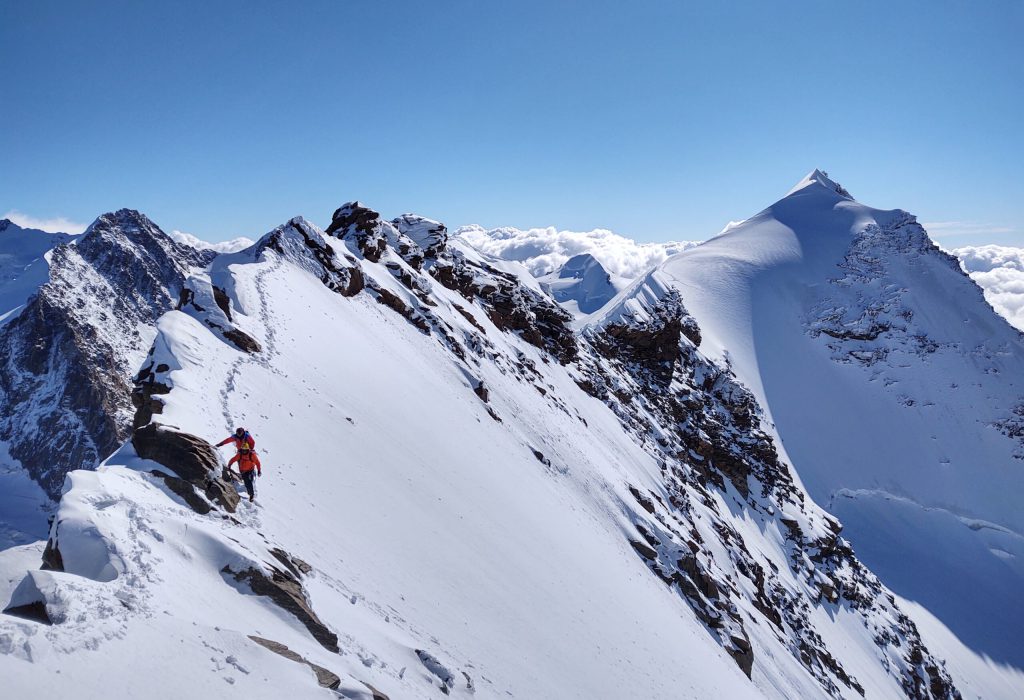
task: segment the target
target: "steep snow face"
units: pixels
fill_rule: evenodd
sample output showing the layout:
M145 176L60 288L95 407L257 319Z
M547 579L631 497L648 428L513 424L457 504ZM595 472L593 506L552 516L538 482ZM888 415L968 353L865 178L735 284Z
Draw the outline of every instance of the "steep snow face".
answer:
M788 455L814 499L840 517L859 556L900 594L925 606L978 652L1024 667L1024 648L1018 643L1024 619L1024 465L1024 348L1020 335L992 310L955 260L935 247L913 217L902 211L881 211L856 203L841 187L816 170L778 203L702 245L671 259L624 294L605 313L608 320L627 312L649 313L653 302L675 289L697 321L706 343L701 348L730 365L765 407Z
M169 698L192 692L245 697L317 692L317 681L348 697L371 697L370 686L393 698L470 697L959 697L945 666L883 585L855 558L836 521L808 500L772 436L756 397L732 371L703 353L703 332L676 290L668 287L580 332L522 265L495 261L457 242L353 203L337 209L327 233L297 217L244 251L219 257L184 280L178 307L163 314L134 384L134 435L97 473L72 472L44 548L30 545L0 556L0 597L9 601L0 622L0 666L13 692L74 692L87 697L107 693L110 677L174 653L175 667L123 679L129 689ZM256 434L263 466L255 505L244 502L224 479L213 444L240 423ZM981 663L957 680L964 692L973 691ZM23 567L32 555L42 556L45 571Z
M599 262L591 254L581 254L570 258L559 270L538 278L545 290L564 307L576 315L588 315L600 309L627 285L628 281L622 278L613 279Z
M0 439L6 441L11 460L4 467L13 472L20 464L52 499L59 495L66 472L76 468L91 468L118 448L130 434L133 408L129 399L131 380L155 334L155 320L177 303L182 284L191 267L205 264L211 257L177 244L137 211L123 210L99 217L75 242L59 245L46 255L48 266L46 283L0 331Z
M51 233L39 230L22 228L5 218L0 223L0 324L4 323L16 314L26 302L48 279L48 267L45 255L58 245L71 241L76 237L63 233Z

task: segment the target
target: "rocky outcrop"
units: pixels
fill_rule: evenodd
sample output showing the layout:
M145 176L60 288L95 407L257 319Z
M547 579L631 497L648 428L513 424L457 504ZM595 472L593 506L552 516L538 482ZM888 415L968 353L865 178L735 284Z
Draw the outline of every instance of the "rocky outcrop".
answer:
M222 569L222 573L230 576L237 582L245 582L255 594L268 597L276 604L296 617L323 647L335 653L339 651L338 638L319 618L311 607L298 576L288 568L283 569L267 564L268 572L256 567L251 567L235 572L228 565Z
M593 351L581 355L579 386L611 407L628 431L661 463L665 500L629 485L636 536L628 540L633 549L656 577L675 590L748 677L759 656L748 632L752 625L770 625L791 653L832 697L843 695L842 687L863 695L864 688L826 644L811 619L814 606L843 606L857 614L872 633L887 667L912 698L925 697L921 688L935 688L935 697L959 698L942 663L925 649L916 628L838 534L839 524L807 501L762 424L762 412L752 394L738 382L732 371L703 357L697 349L699 330L687 317L677 293L669 292L638 316L626 314L607 324L590 329L585 337ZM785 583L774 566L752 553L718 502L742 503L746 518L758 521L760 529L776 528L785 536L791 555L791 573L802 583L803 591ZM743 589L753 590L754 617L744 612ZM920 649L921 662L907 661L907 649ZM729 562L715 555L722 550L730 552Z
M416 244L422 251L426 259L436 259L445 251L448 241L448 234L446 226L442 223L413 214L405 214L391 221L392 225L402 234L406 236Z
M234 512L240 498L232 485L222 480L219 474L221 462L214 448L202 438L168 429L156 423L151 423L134 431L132 443L139 457L154 461L174 471L181 482L168 482L168 487L178 493L178 489L185 489L184 483L199 489L211 501L219 505L229 512ZM191 498L183 495L186 501L191 504Z
M131 395L131 403L137 409L133 419L133 430L149 424L155 415L162 414L165 403L159 396L168 394L171 389L167 380L162 377L170 368L165 364L155 364L151 358L147 365L142 368L135 377ZM153 357L151 348L149 357Z
M423 267L425 256L423 249L393 223L384 220L379 213L357 202L352 202L344 205L335 211L331 223L325 232L346 242L352 250L371 262L380 262L385 253L389 248L395 251L409 266L418 271ZM411 218L406 219L400 218L398 222L402 223L406 229L423 235L424 239L436 245L439 240L437 236L431 237L425 232L420 232L420 226Z
M42 561L41 570L64 571L64 565L62 556L55 538L51 537L47 541L42 557Z
M0 438L8 442L11 453L52 498L58 498L65 474L72 469L92 468L131 436L133 407L129 399L132 375L141 362L158 316L173 308L190 268L207 264L212 255L177 244L146 217L130 209L102 215L76 243L57 246L50 255L50 280L0 332Z
M199 320L223 339L242 351L251 354L259 353L262 349L258 341L232 324L230 313L230 306L223 291L217 289L204 280L192 278L186 282L187 286L183 288L176 308L191 315ZM204 305L207 299L213 300L215 305ZM204 304L196 298L201 294Z
M335 250L324 238L318 230L301 217L295 217L286 224L277 228L266 235L257 243L254 251L257 256L264 250L273 250L318 277L325 286L343 296L353 296L363 290L365 283L364 275L354 260L347 260L338 256Z
M289 660L309 666L315 673L318 684L323 688L336 689L341 685L341 678L336 674L323 667L309 661L283 644L249 634L249 639L263 647Z
M379 262L387 247L387 240L384 228L385 223L378 212L364 206L359 202L350 202L337 209L332 216L332 221L324 233L353 242L355 248L370 262Z
M482 306L491 321L501 330L515 333L531 344L548 352L563 364L571 362L578 356L576 336L571 327L572 316L549 298L528 288L512 275L500 271L484 263L472 261L454 250L436 260L429 268L430 275L444 286L458 292L465 298Z

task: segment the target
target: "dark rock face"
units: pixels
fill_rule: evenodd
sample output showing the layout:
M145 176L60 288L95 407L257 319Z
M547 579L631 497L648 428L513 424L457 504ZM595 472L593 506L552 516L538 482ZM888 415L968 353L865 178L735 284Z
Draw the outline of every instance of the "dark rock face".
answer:
M411 267L417 271L422 269L425 259L424 251L416 242L402 231L398 225L402 225L407 230L423 236L424 240L439 250L444 245L438 246L439 235L420 231L422 224L410 215L397 219L394 223L383 220L380 214L364 206L358 201L344 205L334 212L331 224L325 232L346 242L350 248L372 263L380 262L389 248L393 250Z
M270 551L271 555L283 565L297 578L311 573L313 569L309 564L279 548L272 548Z
M64 565L62 556L55 539L49 538L43 552L41 570L64 571Z
M129 400L131 376L141 360L144 342L139 329L153 325L160 315L173 308L190 267L204 265L212 256L175 243L146 217L129 209L101 216L74 245L60 245L51 252L50 279L26 305L21 314L0 330L0 438L9 442L11 453L52 498L58 498L65 474L72 469L92 468L129 438L133 408Z
M240 350L252 354L260 352L262 348L257 341L244 332L233 326L227 327L223 324L213 319L207 309L196 302L194 289L183 288L176 308L192 314L201 321L209 328ZM229 323L231 318L229 302L223 290L213 287L213 295L218 308L225 314Z
M285 645L275 641L255 636L249 634L249 639L269 650L289 660L309 666L314 671L319 686L331 689L336 689L340 686L341 678L336 674L323 667L309 661Z
M132 439L133 446L140 457L152 460L174 471L182 481L200 489L211 501L215 502L229 512L234 512L239 500L238 492L219 477L220 461L215 449L207 442L201 438L167 429L154 422L135 430ZM184 486L176 481L164 479L169 487L192 504Z
M365 287L365 279L359 267L352 261L347 261L347 265L337 255L333 247L301 217L295 217L288 224L279 227L262 238L255 249L258 256L265 249L272 250L288 258L318 277L325 286L343 296L355 296Z
M405 214L391 221L391 222L401 234L408 236L422 251L426 259L437 259L446 248L448 240L448 232L444 224L412 214Z
M373 292L376 300L380 303L396 312L418 328L421 332L430 334L430 326L421 314L417 312L409 306L396 295L388 290L380 287L374 287Z
M234 328L223 331L223 336L235 345L238 349L251 354L259 353L262 349L259 343L249 335L238 329Z
M215 301L227 318L229 322L232 321L232 315L230 307L230 301L225 291L219 287L213 286Z
M171 389L166 383L157 380L166 370L159 371L159 368L154 368L154 364L152 361L135 376L134 385L130 396L132 405L137 409L133 421L133 429L142 427L149 424L155 414L161 414L165 404L158 396L168 394Z
M528 342L550 353L562 364L572 362L578 355L577 339L570 326L573 317L550 299L522 285L515 277L484 264L479 264L456 254L451 254L439 258L429 269L430 275L444 286L458 292L469 301L480 304L490 319L500 330L514 332Z
M292 614L304 624L314 638L325 648L335 653L339 652L338 637L325 626L310 606L298 577L288 570L270 566L269 575L260 569L252 567L236 572L225 566L222 572L232 577L236 582L246 582L255 594L268 597L278 605Z
M913 623L895 605L879 581L856 559L850 546L838 536L839 524L809 507L762 425L761 410L754 398L729 369L716 365L698 353L699 329L687 316L678 295L669 293L640 320L628 317L587 334L586 339L593 352L581 352L581 389L607 403L634 438L660 461L667 503L630 486L637 537L628 541L655 576L676 590L748 677L759 655L746 631L751 623L774 626L786 646L830 696L839 696L841 685L863 695L865 690L828 648L811 621L812 606L841 605L862 616L892 672L911 698L931 697L921 690L935 688L934 697L960 698L941 662L927 652ZM741 504L748 516L785 534L791 553L791 569L813 594L806 595L779 581L777 571L749 551L727 512L720 512L715 495ZM751 618L739 607L739 576L755 591L752 602L760 617ZM716 559L710 539L730 552L732 573ZM919 649L922 661L903 672L906 649ZM785 512L798 513L817 529L809 533ZM697 511L713 524L702 532L694 525Z
M193 484L185 480L157 470L153 470L151 474L163 479L168 488L174 493L179 496L196 512L204 515L211 512L212 508L206 500L199 496Z
M359 202L352 202L344 205L334 212L331 223L324 233L343 239L351 240L366 259L372 262L379 262L387 247L387 238L383 228L384 222L379 213L364 206Z

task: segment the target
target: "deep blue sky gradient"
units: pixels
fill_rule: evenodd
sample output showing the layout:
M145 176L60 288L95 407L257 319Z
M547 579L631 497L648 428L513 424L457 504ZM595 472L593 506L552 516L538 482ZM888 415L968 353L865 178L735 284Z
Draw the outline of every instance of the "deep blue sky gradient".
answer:
M42 219L59 215L85 223L110 208L138 207L164 228L188 231L209 240L258 235L299 213L324 226L335 206L357 198L390 217L410 210L454 224L553 226L579 231L601 226L640 240L702 239L768 205L814 167L824 168L865 204L908 209L925 222L942 222L940 243L1024 243L1024 3L1017 0L901 2L494 2L465 0L449 2L68 2L0 0L0 215L11 208Z

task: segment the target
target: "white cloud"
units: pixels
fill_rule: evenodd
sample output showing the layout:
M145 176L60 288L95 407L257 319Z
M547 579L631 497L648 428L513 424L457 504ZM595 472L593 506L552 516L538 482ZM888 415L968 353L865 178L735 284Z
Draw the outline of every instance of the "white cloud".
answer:
M993 245L957 247L948 252L958 257L971 278L981 286L987 299L994 309L1020 330L1024 330L1024 248Z
M455 230L455 235L461 236L474 247L494 257L522 262L535 276L543 275L560 267L570 258L578 254L589 253L602 264L610 274L630 279L636 278L651 267L660 263L668 257L698 244L693 242L639 243L602 228L587 232L560 231L552 227L523 230L508 227L488 230L478 226L465 226Z
M82 233L86 229L87 224L78 223L62 217L44 218L37 218L23 213L17 210L12 209L3 214L0 218L7 219L22 228L40 230L53 233L61 232L72 234Z
M981 235L990 236L1012 233L1016 230L1012 227L979 222L959 221L946 221L942 222L921 223L932 238L938 238L958 236L977 236Z
M170 235L172 239L198 249L208 249L213 250L219 253L228 253L240 251L253 245L254 241L245 237L240 237L227 241L213 243L202 240L192 234L176 230L173 230Z

